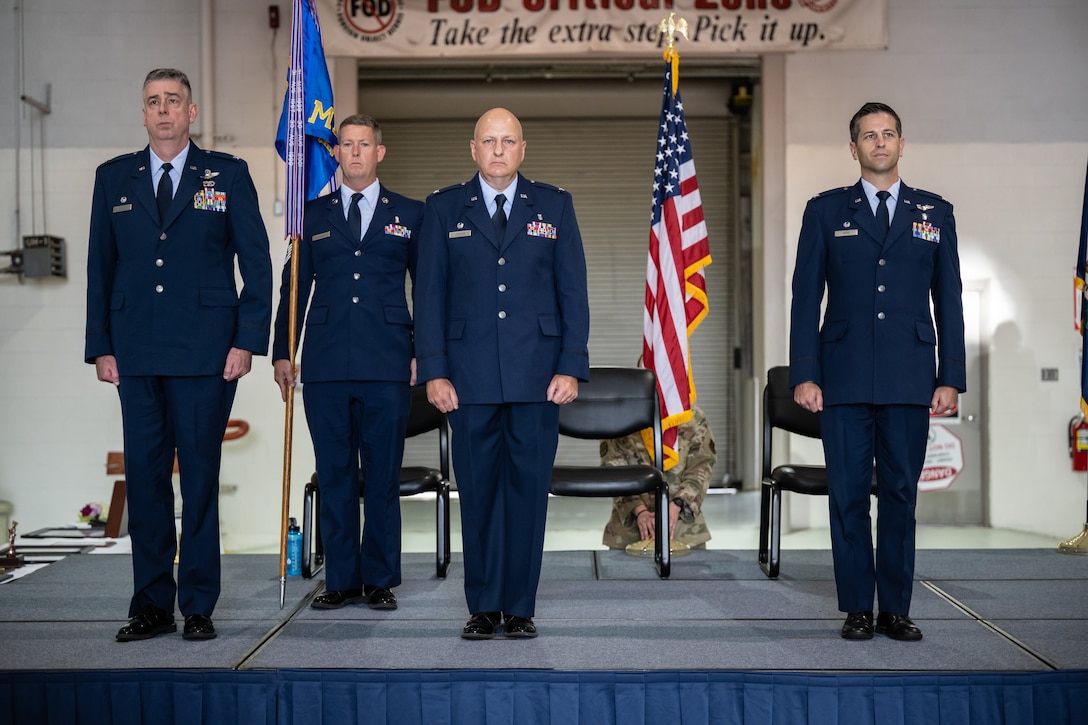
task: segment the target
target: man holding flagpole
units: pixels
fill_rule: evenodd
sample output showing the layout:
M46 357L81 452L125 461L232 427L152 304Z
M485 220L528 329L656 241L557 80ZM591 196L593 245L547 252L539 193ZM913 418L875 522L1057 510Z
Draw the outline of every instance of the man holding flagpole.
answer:
M364 602L372 609L396 610L398 601L391 589L401 584L399 479L414 373L412 320L405 297L405 273L415 279L418 235L424 204L393 192L379 182L376 168L386 154L379 124L370 116L355 114L342 121L334 153L343 174L340 189L306 204L303 238L297 248L297 320L307 319L303 358L305 411L314 447L321 499L319 528L326 557L326 591L310 603L314 609L333 609ZM297 376L288 359L289 288L292 264L284 267L273 352L274 376L285 402ZM359 472L363 473L365 525L360 546Z

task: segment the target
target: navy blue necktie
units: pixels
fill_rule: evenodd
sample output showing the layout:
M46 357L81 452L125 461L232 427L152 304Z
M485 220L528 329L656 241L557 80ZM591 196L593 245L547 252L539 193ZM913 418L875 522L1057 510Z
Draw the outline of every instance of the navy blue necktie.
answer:
M886 201L891 196L889 191L877 191L878 202L876 212L876 217L880 231L886 236L890 223L890 216Z
M162 165L162 174L159 181L156 192L156 198L161 224L165 224L165 219L172 201L173 191L173 186L170 174L172 166L169 162Z
M495 196L496 210L492 218L497 237L500 241L503 239L507 223L507 217L504 208L506 199L502 193Z
M359 201L365 196L361 193L354 193L351 198L351 204L349 209L348 218L349 226L355 234L357 243L362 237L362 225L361 212L359 208Z

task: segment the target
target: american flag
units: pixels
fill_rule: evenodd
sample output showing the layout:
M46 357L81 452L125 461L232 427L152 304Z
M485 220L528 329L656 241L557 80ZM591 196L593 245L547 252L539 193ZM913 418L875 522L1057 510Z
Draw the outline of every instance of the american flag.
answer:
M676 76L677 63L666 62L662 110L659 128L653 186L653 203L649 245L644 323L643 365L655 372L662 413L663 442L666 471L677 462L677 426L691 419L691 406L695 399L690 360L688 338L709 311L703 268L711 263L709 244L692 153Z

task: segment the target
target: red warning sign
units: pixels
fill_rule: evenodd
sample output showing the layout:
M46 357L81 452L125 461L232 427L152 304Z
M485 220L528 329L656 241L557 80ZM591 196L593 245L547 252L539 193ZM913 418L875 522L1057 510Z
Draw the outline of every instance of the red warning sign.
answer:
M963 470L964 460L962 441L944 425L931 423L930 428L925 461L919 480L918 488L920 492L948 489Z

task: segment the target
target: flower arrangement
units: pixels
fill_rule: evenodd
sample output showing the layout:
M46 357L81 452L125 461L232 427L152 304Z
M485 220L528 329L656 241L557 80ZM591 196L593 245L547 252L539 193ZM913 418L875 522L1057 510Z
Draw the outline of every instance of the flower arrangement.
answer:
M103 506L99 503L92 502L87 504L80 509L79 516L80 521L93 524L100 523L105 523L104 517L106 512Z

